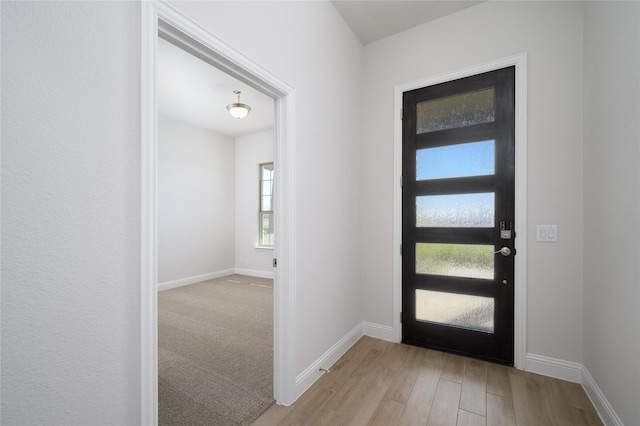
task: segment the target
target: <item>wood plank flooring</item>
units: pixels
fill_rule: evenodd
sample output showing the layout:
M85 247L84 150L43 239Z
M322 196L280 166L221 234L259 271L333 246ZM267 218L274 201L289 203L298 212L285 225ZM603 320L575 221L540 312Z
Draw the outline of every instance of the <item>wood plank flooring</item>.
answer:
M519 426L570 425L590 426L602 425L600 418L580 385L477 360L431 350L387 342L364 336L319 380L290 407L274 405L255 421L251 426L292 425L385 425L502 426L515 425Z

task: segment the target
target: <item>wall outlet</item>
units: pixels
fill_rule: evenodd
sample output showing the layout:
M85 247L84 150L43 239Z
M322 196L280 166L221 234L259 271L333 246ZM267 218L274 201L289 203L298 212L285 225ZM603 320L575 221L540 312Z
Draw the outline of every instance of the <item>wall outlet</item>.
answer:
M536 225L536 241L541 242L558 242L558 236L557 225Z

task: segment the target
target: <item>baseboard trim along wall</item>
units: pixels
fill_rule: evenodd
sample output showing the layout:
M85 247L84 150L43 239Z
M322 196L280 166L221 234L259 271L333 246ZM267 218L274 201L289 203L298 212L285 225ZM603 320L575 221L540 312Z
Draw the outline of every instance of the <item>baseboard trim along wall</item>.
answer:
M187 277L158 284L158 291L161 291L184 286L201 282L234 274L238 274L255 277L273 279L273 272L269 272L238 268L232 268L219 271Z
M567 361L539 355L533 354L527 354L526 370L535 373L564 380L576 383L582 383L582 364Z
M360 323L306 369L296 377L296 400L325 373L320 370L321 368L327 370L359 340L363 335L363 325Z
M606 426L624 426L622 422L596 383L587 370L582 364L533 354L527 354L527 371L580 384L593 404L601 419Z
M589 373L586 367L582 366L582 381L581 383L587 395L593 404L601 419L606 426L625 426L621 420L598 386L594 379Z
M262 278L273 279L275 274L271 271L268 272L266 271L255 270L239 268L235 268L235 274L237 274L249 276Z
M160 283L157 285L158 291L161 291L179 287L188 285L221 277L235 273L235 269L231 268L223 270L204 274L202 274L183 278L166 282Z
M395 341L393 327L387 326L383 326L378 324L367 322L363 322L361 323L363 330L363 335L383 340L388 341L399 343Z

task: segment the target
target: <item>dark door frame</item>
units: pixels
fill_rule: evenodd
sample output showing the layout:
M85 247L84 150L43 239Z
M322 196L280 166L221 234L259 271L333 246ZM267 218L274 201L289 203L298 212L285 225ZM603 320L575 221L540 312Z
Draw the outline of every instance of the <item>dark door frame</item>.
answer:
M500 237L500 224L514 224L515 122L515 66L501 69L418 89L404 93L403 127L403 295L403 343L449 351L513 366L513 320L513 268L515 257L513 232L507 240ZM512 253L505 255L493 254L492 278L478 278L422 273L417 270L418 244L477 245L493 251L506 246ZM422 226L418 223L417 201L423 196L428 197L441 194L470 194L474 193L492 194L494 210L490 226L487 222L481 227L454 225L450 227ZM418 131L419 105L429 101L440 101L450 97L487 89L492 90L494 120L470 126L457 126L439 131ZM494 301L492 328L491 332L474 328L419 320L415 301L419 290L437 292L441 295L488 298ZM495 156L492 172L482 176L476 175L435 179L419 178L417 156L419 152L426 153L441 149L462 149L472 143L491 140Z
M515 129L516 172L515 181L515 231L518 235L516 246L519 254L515 257L514 306L514 367L521 369L526 368L527 354L526 341L526 268L527 220L526 216L527 160L527 53L500 59L479 65L453 71L398 85L394 89L394 163L394 183L393 282L393 312L392 340L400 343L402 336L401 314L402 310L402 260L401 255L402 233L402 102L404 92L511 66L516 66L515 98Z

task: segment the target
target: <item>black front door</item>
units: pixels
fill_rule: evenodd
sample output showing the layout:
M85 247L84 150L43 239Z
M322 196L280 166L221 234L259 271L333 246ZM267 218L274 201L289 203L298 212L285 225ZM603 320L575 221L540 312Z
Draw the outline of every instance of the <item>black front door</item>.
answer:
M515 98L515 66L403 93L403 183L402 338L404 343L459 353L506 364L513 365L514 319L514 256Z

